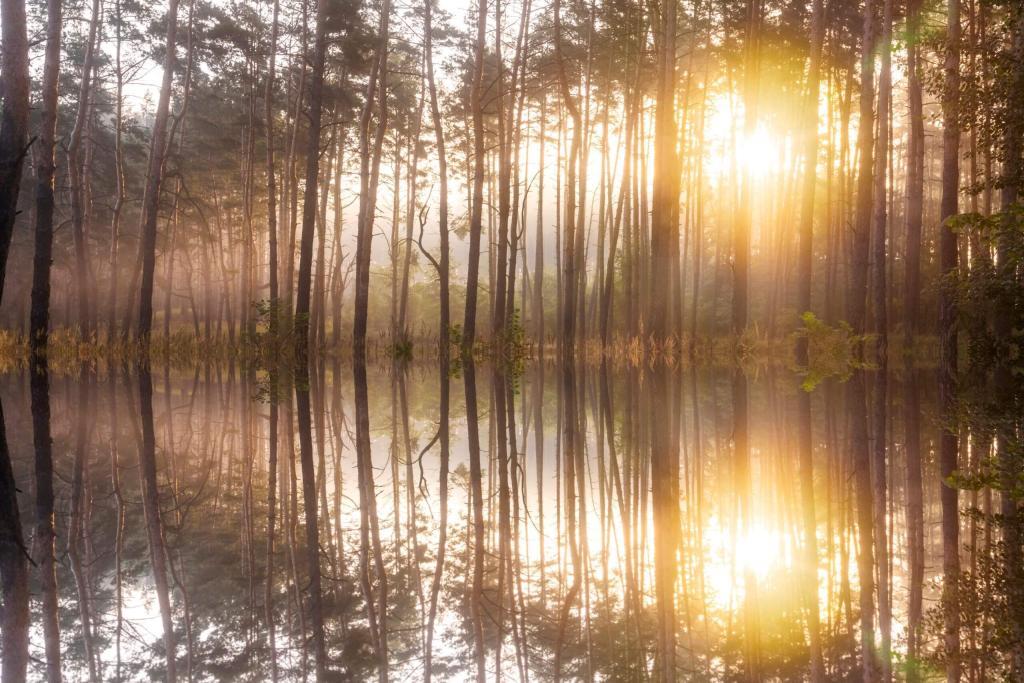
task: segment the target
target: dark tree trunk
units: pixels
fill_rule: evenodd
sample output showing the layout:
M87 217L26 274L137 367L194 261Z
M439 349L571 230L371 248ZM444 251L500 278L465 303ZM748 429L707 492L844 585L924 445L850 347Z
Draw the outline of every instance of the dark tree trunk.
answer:
M313 247L318 207L319 163L324 73L326 54L326 0L317 0L313 59L309 95L309 124L306 157L306 172L303 208L295 315L296 350L300 365L305 363L308 355L310 342L310 311Z
M912 350L914 337L919 330L920 322L920 271L924 192L924 156L925 149L921 55L922 0L908 0L907 15L907 55L909 122L906 168L906 230L904 260L905 264L904 291L904 308L905 344L907 354Z
M863 32L861 52L860 115L857 141L859 160L856 184L856 206L850 250L850 273L847 296L847 320L856 334L863 334L866 329L866 316L872 200L874 93L874 43L875 19L874 0L866 0L864 9ZM862 344L858 343L858 355L863 353Z
M18 210L17 205L24 159L27 153L29 109L29 66L25 6L24 0L1 0L0 7L0 69L4 77L0 93L0 302L3 295L8 254Z
M471 353L475 342L482 224L485 157L485 135L483 117L483 83L487 4L486 0L478 0L477 15L477 31L475 47L474 71L471 95L471 104L473 139L473 156L472 187L469 230L470 243L469 248L465 307L463 329L463 353Z
M141 278L138 325L137 335L147 350L152 326L153 308L153 296L156 256L157 225L159 214L160 194L164 162L167 146L167 125L169 113L172 80L176 65L176 47L177 19L179 0L169 0L167 15L167 27L162 81L152 129L147 173L142 205L140 231L139 260L141 264Z
M33 555L38 569L42 602L41 613L46 661L47 679L52 682L61 681L61 657L56 554L54 475L50 415L49 377L45 359L34 355L30 370L31 404L35 461L35 529L33 541Z
M316 483L313 459L309 386L309 378L307 373L305 377L300 376L296 384L296 406L298 423L300 460L301 466L306 545L307 579L309 583L309 609L312 626L312 633L315 656L316 681L325 681L327 663L322 598L322 580L320 562L320 548Z
M360 157L360 185L356 264L355 303L353 330L353 350L357 360L364 359L368 323L370 262L382 149L387 126L387 62L391 5L389 0L385 0L381 8L378 30L379 36L375 59L368 81L360 121L359 153ZM378 118L371 145L371 122L375 101L378 101Z
M35 245L31 299L30 328L30 346L35 354L45 354L49 330L50 280L53 241L55 156L57 114L58 107L62 20L62 0L47 0L47 35L43 71L42 94L42 109L40 117L40 128L36 158L36 178Z
M165 540L157 477L156 450L152 399L153 395L152 379L148 363L143 363L139 372L138 385L141 421L141 447L139 455L139 475L152 571L162 621L165 656L165 678L170 683L176 681L176 642L168 577L168 557Z
M0 643L2 647L2 661L0 665L0 677L4 682L22 683L26 680L30 623L28 577L28 552L25 546L17 497L18 492L8 448L2 406L0 406L0 596L2 603L0 614ZM5 22L9 15L4 13Z
M957 235L947 221L958 213L960 132L959 125L960 0L949 0L947 8L947 31L944 62L944 78L942 98L943 136L942 186L940 208L939 263L940 269L938 326L940 341L939 384L939 400L943 421L939 442L939 474L942 482L940 497L942 514L943 566L942 600L944 619L943 641L947 682L960 681L960 612L959 595L960 567L958 491L949 479L958 468L958 436L954 424L956 406L957 340L954 281L958 266Z

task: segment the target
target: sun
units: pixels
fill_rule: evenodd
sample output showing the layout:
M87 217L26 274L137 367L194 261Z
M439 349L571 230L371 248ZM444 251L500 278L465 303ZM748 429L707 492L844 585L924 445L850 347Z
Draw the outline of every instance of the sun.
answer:
M758 121L749 135L744 129L744 114L742 106L725 93L710 98L704 134L704 144L706 169L712 177L730 176L734 169L737 174L747 173L757 181L778 172L783 149L783 141L772 133L764 121Z
M731 524L722 525L717 516L711 516L704 529L705 559L703 564L704 579L715 604L722 608L728 608L742 597L745 578L750 575L758 584L762 582L774 571L791 563L790 548L779 531L758 523L753 524L746 530L732 528Z
M741 135L737 141L737 162L740 168L746 170L752 175L760 178L771 174L778 166L780 150L777 142L770 134L763 123L759 123L750 135Z

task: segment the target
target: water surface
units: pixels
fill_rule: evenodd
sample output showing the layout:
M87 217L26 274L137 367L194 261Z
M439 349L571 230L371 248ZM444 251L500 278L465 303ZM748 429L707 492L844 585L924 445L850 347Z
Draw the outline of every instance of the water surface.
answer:
M57 612L65 675L77 679L131 680L163 679L171 665L180 680L312 680L318 674L335 680L419 680L429 670L436 680L495 680L643 680L669 668L682 680L806 680L817 665L828 680L861 680L863 667L898 676L938 673L942 667L943 483L934 454L945 423L937 413L933 369L890 373L882 400L877 372L827 380L808 393L788 370L674 367L567 367L534 363L512 376L488 366L460 367L447 379L447 400L435 366L352 368L327 362L302 380L273 387L266 372L228 366L48 377L56 534ZM973 588L986 599L961 609L964 674L983 681L999 667L1002 562L994 516L1001 494L981 486L959 494L959 553L966 605ZM31 384L28 372L4 375L0 388L26 539L32 539L42 475L33 442ZM45 590L32 578L32 676L43 678ZM960 468L967 473L984 467L993 444L963 430ZM272 449L271 413L277 418L276 449Z

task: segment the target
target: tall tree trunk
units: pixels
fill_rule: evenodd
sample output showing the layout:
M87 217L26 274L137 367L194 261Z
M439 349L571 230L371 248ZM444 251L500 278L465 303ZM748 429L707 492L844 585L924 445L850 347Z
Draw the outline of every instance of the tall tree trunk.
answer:
M165 540L157 477L156 450L153 411L153 394L152 379L148 363L143 363L139 372L138 385L141 421L141 439L139 457L139 473L152 573L162 622L165 657L165 678L170 683L176 682L176 647L170 591L168 583L168 557Z
M880 51L881 57L878 90L877 125L874 165L874 232L872 250L872 269L874 312L874 329L877 336L875 352L878 367L873 398L872 472L875 510L874 520L879 622L881 634L880 653L882 681L889 682L892 677L891 644L892 618L889 591L889 573L887 521L887 488L888 472L886 463L887 395L888 372L887 359L888 332L886 271L887 209L888 198L886 181L889 162L890 109L892 86L891 61L893 9L891 0L884 0Z
M68 161L71 192L72 232L74 241L76 290L79 322L85 335L91 335L94 325L90 301L89 270L86 225L88 219L86 201L86 184L88 180L80 159L82 144L88 123L93 71L95 59L96 37L101 20L99 0L92 0L92 17L90 21L80 82L79 98L74 125L68 147Z
M2 645L2 660L0 664L0 677L4 682L23 683L26 679L27 667L29 659L29 630L30 626L28 572L28 551L25 546L17 497L18 492L7 442L2 407L0 405L0 598L2 602L0 613L0 641ZM10 15L5 11L3 16L6 22Z
M40 128L35 164L36 176L36 203L34 236L35 248L31 296L30 345L34 354L44 355L49 332L50 280L53 241L55 157L56 131L58 108L62 21L62 0L47 0L47 36L43 69Z
M803 151L803 183L800 212L800 235L798 264L799 278L797 308L801 314L812 310L813 242L815 191L817 182L818 130L818 116L820 81L820 63L824 34L824 0L814 0L811 13L810 46L805 114L807 118ZM800 481L803 520L804 562L804 579L807 583L807 601L811 680L817 683L825 680L825 675L820 636L820 615L819 608L817 530L815 506L813 455L813 436L810 391L798 390L797 398ZM796 363L802 367L809 367L808 336L802 335L797 338Z
M24 0L1 0L0 5L0 69L3 80L0 90L0 302L4 291L7 260L17 214L17 204L24 160L27 153L30 81L25 6Z
M650 328L657 341L664 343L671 333L674 310L681 302L673 300L673 272L678 260L680 171L676 146L678 129L675 112L677 0L667 0L661 4L660 25L655 34L658 65L654 142L654 170L651 233L652 262L651 267L652 289L660 294L651 300Z
M555 0L553 11L554 15L554 48L560 93L563 106L567 111L574 127L565 169L562 260L563 283L559 306L561 349L563 360L567 360L575 348L576 334L576 309L579 279L578 268L583 264L578 264L577 231L582 231L583 225L577 225L577 170L583 133L583 123L578 104L571 92L568 76L561 16L561 0Z
M368 81L361 114L359 131L360 181L359 208L356 257L356 279L353 334L353 349L357 360L364 358L368 323L370 262L382 147L387 128L387 62L391 5L389 0L385 0L381 8L378 29L378 42L375 58ZM371 122L375 100L378 101L378 118L371 145Z
M850 274L847 295L847 320L856 334L863 334L866 328L867 282L868 277L872 198L874 95L874 43L875 17L874 0L865 0L861 57L860 114L857 142L859 161L856 184L856 204L850 250ZM863 354L862 343L857 344L857 355Z
M471 355L467 360L464 370L464 379L468 443L470 466L470 491L472 510L472 538L473 560L470 599L469 597L474 643L474 655L477 683L484 683L486 675L485 661L486 655L483 626L483 613L484 547L485 529L483 507L482 473L480 457L479 423L474 361Z
M652 395L650 421L651 449L652 511L654 529L655 587L657 607L657 629L655 674L660 682L669 683L676 680L676 602L675 598L678 570L677 552L680 546L679 483L679 464L678 441L673 438L673 410L680 411L680 405L672 406L668 368L661 367L651 370Z
M169 112L172 80L176 65L176 48L177 20L179 0L169 0L162 81L152 129L147 173L141 212L139 258L141 265L141 275L139 312L137 336L148 351L153 315L153 295L156 255L157 225L159 214L160 194L164 162L168 142L166 133Z
M861 652L861 665L864 683L873 683L879 679L879 663L875 648L874 579L875 564L873 548L874 525L871 478L871 467L867 418L867 400L864 373L858 370L846 383L846 398L850 429L849 440L853 473L853 485L856 503L856 519L859 544L857 551L857 568L860 585L859 597Z
M274 93L280 5L279 0L274 0L265 94L264 99L264 120L266 139L266 176L268 232L269 328L272 343L276 345L279 341L277 336L281 312L279 303L277 223L274 118ZM278 678L278 669L274 612L274 561L276 510L276 496L278 461L278 388L276 368L272 363L269 378L270 383L268 441L267 527L264 604L268 646L270 651L271 679L276 682Z
M917 378L914 373L912 360L908 357L906 361L904 396L904 437L906 450L907 488L907 535L909 586L907 614L907 656L908 660L907 679L909 683L915 683L922 679L921 662L923 602L924 566L924 509L922 479L922 463L920 429L920 399Z
M266 176L268 239L269 316L269 326L272 340L276 343L280 312L279 308L278 257L278 234L275 160L274 105L274 91L276 75L276 63L279 23L279 0L274 0L273 13L264 102L264 120L266 140ZM276 433L276 408L272 406L273 415L271 430ZM270 446L275 449L276 444Z
M123 93L125 72L122 63L122 37L121 0L115 0L115 72L116 86L115 95L114 134L115 198L112 212L110 246L110 281L108 297L108 344L113 344L117 329L117 293L120 286L119 277L119 246L121 217L126 197L123 131L124 126L123 111L124 98ZM204 249L204 264L206 258Z
M738 338L746 331L749 315L750 237L752 218L752 180L749 164L743 170L741 190L734 229L733 242L732 332ZM748 0L744 70L744 110L745 114L744 133L749 140L756 130L758 93L759 88L760 36L763 19L763 0Z
M544 220L543 216L544 196L544 179L546 163L545 154L547 106L547 97L545 92L541 96L538 154L538 188L534 253L534 288L531 311L536 341L540 353L543 354L543 348L545 341L545 315L543 298L544 276Z
M428 90L429 88L431 115L438 160L439 186L438 225L441 252L439 262L440 296L440 333L442 361L447 361L449 354L449 337L451 324L449 283L450 273L449 261L450 255L448 217L448 169L443 122L436 85L433 62L432 25L432 0L424 0L424 47Z
M483 194L485 166L485 135L483 119L483 83L487 4L486 0L478 0L477 13L477 31L475 47L474 68L470 105L472 118L473 144L472 155L473 162L471 203L469 229L470 242L469 247L465 307L463 329L463 354L471 353L475 342L479 275L480 247L482 230Z
M295 312L296 351L300 360L300 365L305 364L309 352L310 314L313 248L318 208L319 164L324 74L326 54L326 0L317 0L313 57L309 96L309 127L307 134L306 167L297 290Z
M909 119L909 134L907 146L906 175L906 232L904 254L905 271L904 284L904 325L906 353L911 353L914 337L920 326L920 269L924 195L924 171L925 149L923 102L921 77L922 73L920 44L922 27L922 0L908 0L907 15L907 56Z
M948 0L942 100L943 132L942 186L940 207L939 262L941 279L939 287L939 317L938 324L940 341L939 386L939 406L943 416L943 425L939 440L939 474L942 482L940 497L942 514L943 564L942 600L944 619L944 644L947 682L960 681L960 610L959 595L960 567L958 491L949 479L958 468L958 436L953 422L956 408L957 339L954 282L958 266L957 235L947 221L958 213L959 178L960 114L960 1Z
M45 358L34 355L30 370L32 419L35 456L35 502L36 512L33 555L38 568L42 601L41 617L45 648L47 680L54 682L62 680L56 554L54 475L50 415L49 376Z
M447 160L443 123L437 91L433 62L433 0L424 0L424 54L427 89L429 93L430 111L436 146L440 191L439 195L438 220L441 254L436 264L440 283L439 342L440 423L439 427L440 451L439 478L439 534L435 568L431 586L424 659L424 682L430 683L432 675L433 637L447 550L448 488L450 450L450 332L449 251Z
M320 547L316 482L313 462L309 389L308 374L296 383L296 408L298 416L299 444L305 526L307 575L309 586L309 607L315 656L316 681L325 681L327 663L322 598L322 581L320 563ZM316 69L314 68L314 83L316 80ZM311 102L315 101L311 95Z

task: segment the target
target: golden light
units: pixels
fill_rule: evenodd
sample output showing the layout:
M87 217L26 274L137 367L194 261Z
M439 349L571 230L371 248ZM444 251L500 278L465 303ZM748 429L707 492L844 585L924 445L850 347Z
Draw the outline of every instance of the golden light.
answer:
M704 146L706 167L712 178L731 175L734 163L737 175L747 172L756 180L769 176L779 168L783 147L783 141L773 135L765 123L760 121L749 135L744 131L743 107L733 102L729 95L721 94L710 99L706 123Z
M778 167L780 151L777 141L771 136L763 123L759 123L750 135L741 135L737 143L737 163L740 168L746 170L755 177L762 177L770 174L774 169Z
M705 582L714 603L726 609L742 597L745 577L749 574L759 583L763 581L774 571L789 565L792 559L789 546L779 531L755 523L745 530L732 527L730 523L723 527L718 517L714 516L707 521L704 532L704 541L706 553L703 569Z

